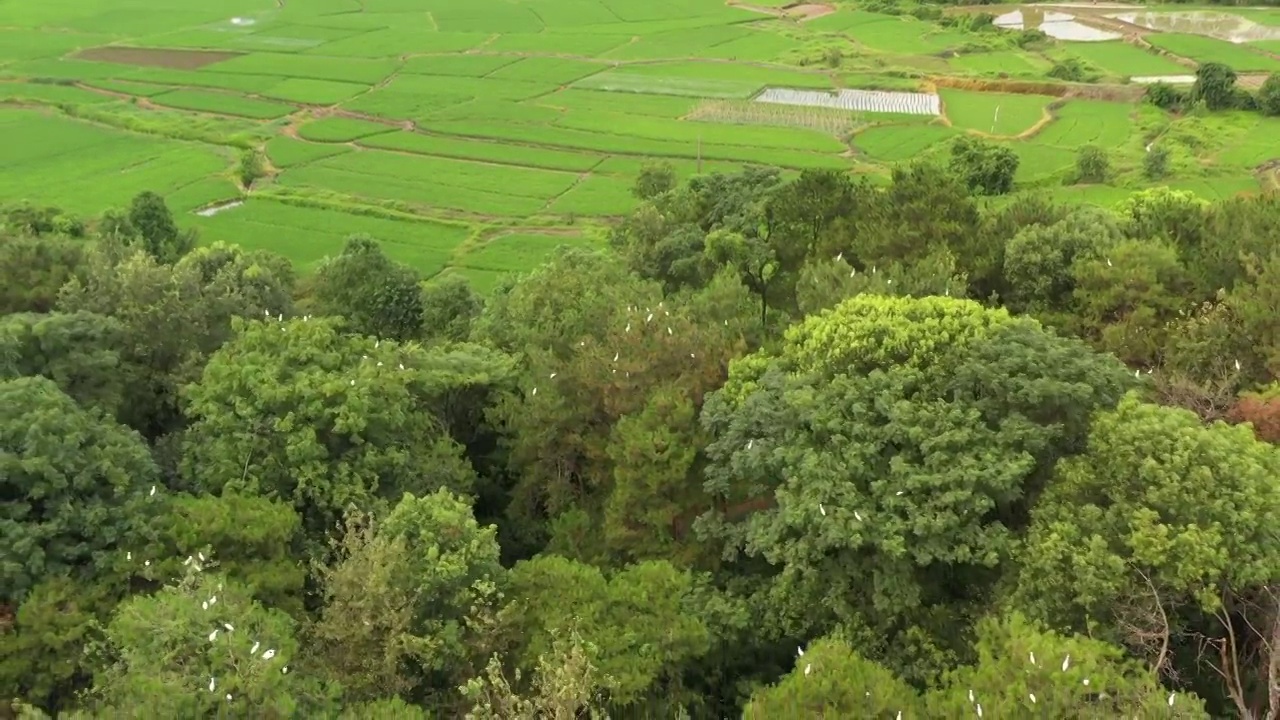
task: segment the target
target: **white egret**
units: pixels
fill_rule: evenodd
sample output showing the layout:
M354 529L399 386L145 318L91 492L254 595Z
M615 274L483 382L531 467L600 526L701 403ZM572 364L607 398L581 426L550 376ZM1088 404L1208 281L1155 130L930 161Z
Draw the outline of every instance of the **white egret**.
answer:
M804 653L804 651L802 647L797 647L798 658L799 657L803 657Z
M269 649L263 653L262 657L264 660L268 660L272 659L275 655L275 649Z
M826 512L824 507L822 503L819 503L819 507L821 515L825 517L827 513Z
M288 666L287 665L282 668L282 674L287 674L288 670Z
M1033 651L1029 651L1029 660L1031 664L1036 665L1036 659Z
M152 484L149 494L149 496L154 496L156 492L156 486Z
M202 562L206 560L205 556L201 553L203 552L198 552L197 555L198 559Z
M647 316L645 322L647 323L651 321L653 317L653 313L651 311Z
M193 560L193 557L189 555L182 565L187 566L191 564Z
M977 715L980 719L983 715L982 707L980 703L979 702L977 705L976 703L976 709Z
M1067 671L1070 665L1070 653L1064 659L1061 668L1063 672Z
M278 321L282 322L283 318L283 314L282 313L278 315Z
M617 362L620 356L620 352L616 352L614 358L613 357L613 362Z
M216 686L216 679L212 676L209 681L208 687L210 692L214 691Z
M209 599L209 605L211 606L217 603L217 596L215 595Z
M754 442L753 438L749 440L746 447L747 450L751 450L753 446Z
M631 328L631 323L628 323L625 328L624 331L625 332L629 332Z
M862 521L862 517L855 509L854 513L855 519L860 522Z
M129 561L133 560L132 559L132 555L131 551L127 551L126 555L126 559Z
M251 654L256 654L257 651L260 645L260 641L255 641L251 649Z
M549 379L553 379L558 375L556 374L559 374L554 372L549 375Z
M1031 700L1032 704L1036 704L1037 701L1034 693L1029 693L1029 699Z
M841 252L836 255L834 259L837 263L843 259L843 253Z
M1106 260L1108 267L1113 267L1112 261L1108 258Z
M208 603L209 602L206 601L202 602L202 610L207 610L208 608Z
M1082 684L1085 686L1089 686L1090 682L1089 678L1085 678L1084 680L1083 678Z
M975 696L973 690L970 688L968 692L968 696L969 702L974 703L975 701Z
M810 674L811 670L811 664L806 664L805 671L804 669L804 673L807 677Z
M1234 362L1234 366L1236 371L1240 371L1242 366L1240 362L1237 358Z
M534 387L532 390L531 395L532 396L536 396L538 387Z
M223 626L227 632L231 632L235 630L234 629L233 625L223 622Z
M1172 707L1175 701L1176 693L1171 693L1168 698L1168 706Z
M209 642L215 642L219 631L216 629L210 633L208 637Z
M148 560L143 562L145 567L149 567L150 565L150 561Z
M402 362L399 365L399 370L403 370L402 371L406 368L405 367Z
M672 328L669 326L668 325L667 330L669 336L673 334Z

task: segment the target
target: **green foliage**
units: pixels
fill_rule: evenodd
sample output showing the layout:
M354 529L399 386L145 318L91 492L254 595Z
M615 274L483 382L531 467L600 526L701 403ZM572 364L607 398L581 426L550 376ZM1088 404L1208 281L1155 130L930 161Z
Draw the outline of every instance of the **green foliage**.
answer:
M0 352L9 356L8 369L0 364L0 376L42 376L53 380L61 390L83 406L97 409L114 418L125 399L126 391L119 370L123 348L124 329L122 324L113 318L82 312L68 314L9 314L0 319Z
M254 149L241 150L236 170L238 180L243 188L249 189L256 180L266 176L265 157L261 151Z
M418 338L423 332L423 300L419 286L420 278L412 269L387 257L376 241L367 236L352 236L340 255L327 261L317 272L312 282L313 308L318 314L345 317L350 331L383 339L405 341Z
M1077 183L1086 183L1099 184L1107 181L1111 173L1110 161L1105 150L1095 145L1086 145L1079 150L1077 155L1075 173Z
M442 426L442 419L430 412L430 399L495 368L488 357L424 350L416 346L338 334L336 321L327 319L235 321L236 337L211 357L200 380L184 393L192 426L185 441L184 475L208 492L238 491L283 499L301 514L305 531L313 535L332 528L349 503L366 510L377 506L377 498L392 499L407 491L430 492L441 487L469 490L474 474Z
M1143 159L1143 172L1146 177L1153 180L1158 180L1163 178L1169 173L1169 159L1170 155L1168 150L1161 146L1153 146L1148 149Z
M796 668L777 684L755 694L742 715L747 719L786 717L897 717L915 717L921 713L922 701L915 691L883 667L862 657L841 638L822 638L811 645L796 661Z
M83 241L63 237L20 234L10 235L11 230L7 229L0 233L0 311L6 314L24 312L46 313L52 310L57 301L60 288L73 276L83 260L85 248Z
M1189 98L1193 102L1203 102L1208 109L1214 111L1229 109L1235 106L1235 84L1237 77L1236 72L1228 66L1220 63L1210 62L1199 65L1196 71L1196 80L1190 92Z
M49 379L36 377L0 381L0 407L6 408L0 427L0 485L7 500L2 509L6 539L0 552L0 577L6 602L17 602L46 575L70 574L81 580L118 575L123 567L125 548L133 547L149 513L154 512L155 498L147 496L150 488L158 481L157 470L141 437L97 412L80 407ZM143 548L137 547L140 562Z
M423 284L421 292L423 311L422 333L426 340L448 342L462 342L469 338L474 323L484 308L484 300L463 276L450 273L435 278Z
M675 168L670 162L661 162L659 163L646 163L642 168L631 191L633 196L642 201L651 200L674 189L677 184Z
M1266 116L1280 116L1280 73L1272 73L1263 83L1257 94L1258 109Z
M183 231L178 228L168 207L162 197L150 191L144 191L134 197L128 210L127 221L131 236L149 254L161 263L174 263L193 248L195 244L195 236L193 232Z
M956 138L951 147L950 168L963 178L969 189L984 195L999 195L1007 193L1012 189L1015 176L1020 162L1017 154L1007 147L997 145L969 136L965 135Z
M1175 112L1181 111L1186 103L1192 99L1190 95L1176 86L1161 81L1148 85L1144 93L1144 101L1164 110Z

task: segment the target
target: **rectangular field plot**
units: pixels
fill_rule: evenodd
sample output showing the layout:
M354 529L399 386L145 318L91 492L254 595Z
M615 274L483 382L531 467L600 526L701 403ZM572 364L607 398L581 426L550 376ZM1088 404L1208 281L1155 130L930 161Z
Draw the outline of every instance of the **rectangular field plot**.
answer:
M716 44L695 53L696 57L737 60L772 61L802 46L801 41L767 30L760 29L726 42Z
M217 64L216 71L220 73L274 76L278 78L301 78L338 81L370 85L381 81L396 69L396 62L392 60L375 60L355 58L271 53L255 53L237 57Z
M872 21L867 25L857 24L844 28L843 32L852 37L861 45L880 52L904 55L921 55L934 54L948 49L961 47L970 41L970 37L957 31L946 30L935 24L918 20L909 16L887 16L888 20Z
M768 86L826 89L832 86L831 79L824 73L809 73L782 68L773 68L715 63L658 63L622 67L592 76L576 83L575 88L619 92L627 92L712 98L731 98L746 99Z
M1199 35L1179 34L1153 34L1147 38L1155 46L1181 56L1189 58L1201 63L1215 62L1227 65L1238 71L1262 71L1271 72L1280 71L1280 62L1250 49L1248 45L1238 45L1225 41Z
M950 67L975 74L1042 77L1051 67L1050 63L1037 56L1015 51L998 51L982 53L964 54L949 60Z
M532 57L522 59L493 71L487 77L491 78L513 80L538 83L553 83L557 85L564 85L600 72L609 68L604 64L568 59L541 57Z
M354 101L345 105L346 109L394 119L420 119L448 107L476 101L520 101L554 92L556 85L493 78L437 77L418 75L400 75L383 87L361 96Z
M566 246L590 248L598 247L601 243L579 236L514 233L494 238L458 257L452 264L453 271L458 271L467 277L478 291L487 292L505 275L527 272L545 262L559 247Z
M198 209L217 203L238 199L242 194L232 181L224 177L207 177L163 194L166 202L174 214L193 212Z
M261 92L265 96L291 102L325 106L337 104L366 91L368 86L361 84L323 80L292 78L283 81Z
M307 142L283 136L278 136L267 142L266 147L267 156L275 167L282 169L296 167L328 157L353 151L350 146Z
M819 153L840 153L847 148L833 136L810 130L787 128L757 127L709 122L691 122L662 118L630 116L624 113L570 113L556 124L563 127L604 134L616 134L634 138L695 144L702 139L720 145L734 145L752 148L768 148Z
M636 208L637 201L631 193L633 180L602 175L589 177L571 188L552 202L548 209L552 213L564 215L605 216L621 216Z
M423 24L424 14L418 13L412 22L417 22L418 26L381 28L348 38L327 43L311 50L305 51L305 55L318 55L347 58L393 58L412 53L454 53L463 52L476 48L492 37L492 33L458 33L438 32Z
M609 93L602 91L567 89L529 101L542 107L584 112L619 112L632 115L673 118L682 117L694 109L699 101L695 99L675 96Z
M1048 96L999 93L986 93L942 88L939 93L945 105L945 112L953 127L974 130L995 135L1012 136L1028 130L1045 117L1046 106L1055 99Z
M46 104L64 106L76 106L108 102L115 99L110 96L71 86L21 82L9 83L0 83L0 102Z
M1131 135L1132 123L1130 117L1133 107L1125 104L1089 100L1075 99L1053 112L1056 118L1032 138L1033 143L1076 149L1086 144L1095 144L1105 148L1118 147L1127 141Z
M956 130L940 125L894 125L870 128L855 134L854 145L868 156L876 160L891 162L905 161L915 158L936 145L943 143L959 134Z
M428 55L408 58L401 69L402 74L470 77L481 78L499 69L520 61L520 57L504 55Z
M189 90L175 90L151 97L154 103L174 108L257 119L274 119L287 115L295 110L293 106L242 97L229 94Z
M71 52L104 44L112 40L111 36L74 33L53 33L34 30L13 28L0 30L0 61L9 60L28 60L42 58L54 58Z
M279 180L283 185L303 186L361 197L401 201L425 206L504 216L535 215L552 199L571 187L577 178L575 174L401 154L369 150L322 159L283 174Z
M504 4L497 7L488 3L466 2L452 2L435 6L431 12L432 21L439 31L454 33L534 33L543 31L546 27L539 14L527 5ZM417 9L421 4L412 0L406 4L406 9Z
M600 55L630 42L632 36L621 34L583 34L575 33L550 32L534 34L503 34L485 45L485 52L509 52L553 54L570 51L575 55L587 57Z
M405 132L393 132L362 139L359 144L367 147L440 157L479 161L521 167L530 167L573 172L587 172L604 160L602 155L567 152L535 147Z
M355 234L367 234L379 241L388 255L429 275L439 271L447 264L454 250L469 233L465 228L425 221L402 221L346 213L337 210L297 206L264 199L251 198L242 206L205 218L196 218L195 223L201 230L201 242L206 244L220 241L239 244L249 249L265 249L285 255L303 272L312 271L324 257L339 254L347 238Z
M780 88L769 88L755 98L756 102L805 107L820 107L854 112L887 113L909 115L940 115L939 96L922 93L910 93L854 90L842 90L835 92L804 91Z
M230 158L205 146L112 130L31 110L0 109L0 133L6 140L0 144L0 165L7 171L0 174L0 196L15 201L25 199L38 203L56 205L71 213L93 216L108 208L125 206L134 195L144 190L164 192L222 172L229 166Z
M382 133L394 132L397 128L387 125L348 117L326 117L302 125L298 130L298 135L305 140L324 143L343 143Z
M188 71L157 68L143 68L110 76L131 81L177 86L232 90L245 93L260 93L280 83L282 78L259 75L240 75L206 71Z
M1186 74L1190 70L1168 58L1121 41L1109 41L1107 42L1073 43L1064 53L1079 58L1111 75L1120 77L1173 75Z
M455 136L534 144L565 149L652 157L718 160L743 163L770 164L788 168L847 168L849 163L836 154L823 154L786 149L774 149L740 145L729 145L713 142L714 133L709 130L700 146L696 139L684 141L658 140L622 134L611 134L558 127L523 124L486 123L482 120L463 122L450 121L429 123L425 126L432 131Z

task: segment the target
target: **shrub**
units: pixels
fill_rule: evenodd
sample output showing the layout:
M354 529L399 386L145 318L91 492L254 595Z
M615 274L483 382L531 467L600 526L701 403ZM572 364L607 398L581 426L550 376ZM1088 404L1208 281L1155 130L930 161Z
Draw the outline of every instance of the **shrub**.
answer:
M1104 183L1110 172L1109 159L1104 150L1096 145L1086 145L1080 149L1077 157L1076 168L1077 183Z
M1168 174L1169 154L1167 150L1161 147L1153 147L1145 154L1143 165L1144 173L1148 178L1153 180L1163 178Z

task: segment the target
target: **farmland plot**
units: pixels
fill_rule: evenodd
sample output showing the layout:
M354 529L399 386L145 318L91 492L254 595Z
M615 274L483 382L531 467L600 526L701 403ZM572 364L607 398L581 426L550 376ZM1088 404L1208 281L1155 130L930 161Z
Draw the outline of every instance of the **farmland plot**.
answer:
M514 233L492 238L479 247L460 256L453 265L453 269L468 278L477 289L483 292L489 290L506 275L524 273L544 262L560 247L567 246L590 248L600 246L599 242L578 236Z
M1247 45L1238 45L1226 41L1199 35L1171 34L1150 35L1149 40L1153 45L1178 55L1192 59L1202 63L1215 62L1227 65L1238 71L1258 71L1273 72L1280 71L1280 62L1259 52L1254 51Z
M948 140L958 134L954 129L939 125L913 126L893 125L894 126L873 127L858 133L855 137L854 145L870 157L880 161L897 162L909 160L919 156L927 150Z
M945 106L945 113L955 128L970 129L1001 136L1013 136L1028 130L1045 117L1046 108L1053 99L1049 96L975 92L942 88L939 92Z
M298 135L304 139L316 142L333 143L342 143L349 142L372 135L383 133L394 132L395 128L384 124L343 117L326 117L303 125L298 130Z
M294 111L292 106L228 94L190 90L175 90L154 96L151 100L158 104L175 108L258 119L273 119L285 116Z

